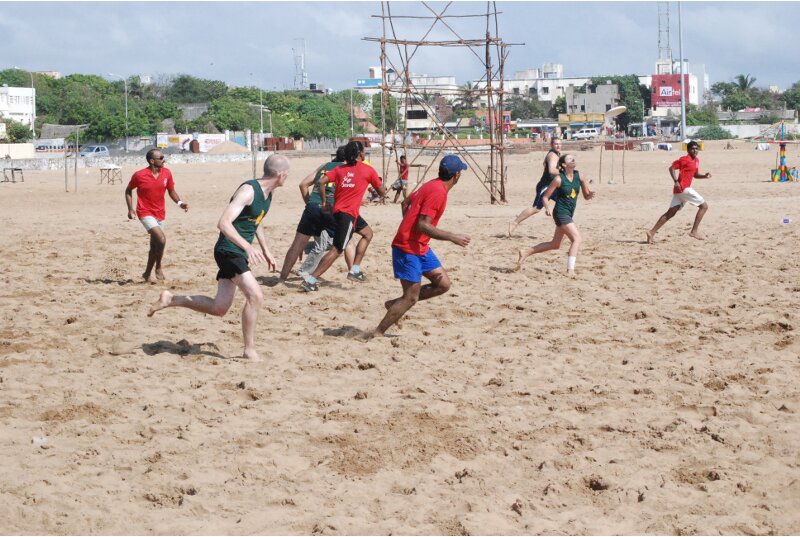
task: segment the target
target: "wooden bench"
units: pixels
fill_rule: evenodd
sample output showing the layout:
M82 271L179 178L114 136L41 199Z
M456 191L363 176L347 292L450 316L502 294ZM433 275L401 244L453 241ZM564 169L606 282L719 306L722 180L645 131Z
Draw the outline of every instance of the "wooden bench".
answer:
M99 184L103 184L104 179L108 184L114 184L117 180L122 185L121 167L107 167L100 169L100 180Z
M3 167L3 182L7 182L16 183L16 175L18 174L20 178L20 182L24 182L24 177L22 168L8 167ZM8 172L10 172L10 177L9 179Z

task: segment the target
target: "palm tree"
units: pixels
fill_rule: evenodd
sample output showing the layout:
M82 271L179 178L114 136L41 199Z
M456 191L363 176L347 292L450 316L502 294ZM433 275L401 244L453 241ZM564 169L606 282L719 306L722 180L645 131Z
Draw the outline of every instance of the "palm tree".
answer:
M735 83L740 91L747 92L754 88L754 85L757 79L749 74L744 75L740 74L735 77Z
M459 96L455 102L456 106L460 108L470 110L474 108L476 103L479 99L479 91L480 89L477 84L473 84L468 82L459 87Z

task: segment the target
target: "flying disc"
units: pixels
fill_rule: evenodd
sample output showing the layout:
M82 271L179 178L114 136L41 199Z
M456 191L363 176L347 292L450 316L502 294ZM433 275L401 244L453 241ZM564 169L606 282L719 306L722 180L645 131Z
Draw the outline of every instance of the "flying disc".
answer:
M606 112L605 111L605 116L608 118L615 117L625 112L626 112L627 108L626 106L618 106L612 108Z

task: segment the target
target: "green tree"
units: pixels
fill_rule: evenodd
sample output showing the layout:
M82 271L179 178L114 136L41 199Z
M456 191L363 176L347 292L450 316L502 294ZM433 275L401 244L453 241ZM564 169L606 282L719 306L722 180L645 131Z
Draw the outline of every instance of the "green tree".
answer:
M785 91L782 96L782 99L788 109L800 110L800 81L793 83L791 88Z
M619 104L627 107L627 111L614 119L621 129L626 130L629 123L634 122L639 122L643 120L642 112L645 107L645 100L641 85L636 75L632 75L592 77L592 84L604 84L608 80L617 85L620 96Z
M700 139L707 140L717 140L728 139L733 138L733 135L728 131L721 127L715 125L713 126L709 126L703 127L697 131L695 137Z
M536 117L543 117L545 114L545 109L541 102L536 99L518 95L514 95L505 100L505 108L510 111L512 120L523 119L528 119Z
M480 89L478 85L468 82L459 87L459 93L454 103L454 107L457 109L462 109L471 110L475 108L480 98Z
M239 131L255 127L258 123L254 115L258 111L250 107L247 102L236 99L230 96L224 96L215 100L209 105L209 109L206 115L214 124L220 130L234 130Z
M566 98L563 96L559 96L554 100L553 105L551 112L551 116L554 118L558 118L558 114L562 114L566 113Z
M686 124L689 126L714 125L718 125L718 120L715 109L711 104L701 107L691 104L686 104Z
M213 101L227 95L228 91L228 87L224 82L218 81L201 79L183 74L174 79L166 91L166 95L169 99L181 104L190 103L204 103Z
M23 143L28 141L33 137L29 126L14 121L9 119L4 119L3 122L6 126L6 140L10 143Z

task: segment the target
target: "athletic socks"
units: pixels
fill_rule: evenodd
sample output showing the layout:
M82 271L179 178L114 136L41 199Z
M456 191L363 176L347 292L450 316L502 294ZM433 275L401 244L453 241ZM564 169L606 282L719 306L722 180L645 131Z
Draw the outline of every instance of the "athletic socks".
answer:
M311 284L313 284L317 283L317 279L312 275L308 275L305 279L305 281Z
M356 264L352 265L350 272L354 274L357 274L361 272L361 270L360 265L354 265Z
M570 271L574 270L576 262L576 256L568 256L568 264L567 269Z

